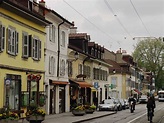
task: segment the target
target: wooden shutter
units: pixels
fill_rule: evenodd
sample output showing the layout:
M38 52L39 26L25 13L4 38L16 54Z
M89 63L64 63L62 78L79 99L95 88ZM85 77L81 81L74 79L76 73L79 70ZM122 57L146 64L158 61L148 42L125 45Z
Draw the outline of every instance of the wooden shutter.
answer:
M40 61L41 57L41 42L42 41L38 40L38 58Z
M28 45L29 43L28 48L28 56L31 57L32 55L32 39L33 41L32 35L29 35L29 40L27 41L29 41Z
M11 51L11 29L9 27L7 30L7 52L10 53Z
M15 52L16 56L18 53L18 49L19 49L18 45L19 41L19 34L16 30L15 32Z

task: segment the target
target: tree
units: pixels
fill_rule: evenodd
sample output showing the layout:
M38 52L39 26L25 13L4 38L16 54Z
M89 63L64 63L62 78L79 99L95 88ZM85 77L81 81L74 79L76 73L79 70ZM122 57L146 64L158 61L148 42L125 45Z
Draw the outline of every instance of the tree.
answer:
M156 39L148 38L143 40L142 40L135 45L137 46L134 46L134 53L133 51L132 55L134 59L137 63L139 68L146 68L146 71L150 71L154 73L155 77L155 84L157 89L161 89L159 88L164 87L164 41L163 43L160 39Z

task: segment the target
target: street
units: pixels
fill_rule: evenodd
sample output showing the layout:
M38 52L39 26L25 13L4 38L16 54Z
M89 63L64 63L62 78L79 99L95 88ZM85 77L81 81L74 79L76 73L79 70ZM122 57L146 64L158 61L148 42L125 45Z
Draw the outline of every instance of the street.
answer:
M82 122L83 123L148 123L147 119L146 104L138 104L137 106L136 104L136 109L134 113L130 113L129 109L124 110L117 112L117 114L110 115L105 117L100 118L91 120L90 121ZM153 123L161 123L163 122L159 122L161 121L163 116L164 116L164 102L160 102L156 101L155 115L153 118Z

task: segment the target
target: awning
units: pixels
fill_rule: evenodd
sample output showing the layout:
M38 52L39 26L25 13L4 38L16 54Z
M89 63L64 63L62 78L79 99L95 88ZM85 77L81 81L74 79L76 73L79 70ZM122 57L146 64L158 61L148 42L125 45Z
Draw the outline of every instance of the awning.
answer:
M84 81L79 81L71 79L69 79L70 84L71 86L75 86L83 88L87 87L86 88L94 87L89 83Z
M141 94L141 92L137 89L135 89L133 90L139 94Z
M81 82L75 82L78 83L81 88L87 87L86 88L92 87L93 86L89 83L84 81L79 81Z
M69 82L63 81L52 81L51 85L67 85L68 83Z
M92 92L96 92L98 90L96 88L92 87L90 87Z

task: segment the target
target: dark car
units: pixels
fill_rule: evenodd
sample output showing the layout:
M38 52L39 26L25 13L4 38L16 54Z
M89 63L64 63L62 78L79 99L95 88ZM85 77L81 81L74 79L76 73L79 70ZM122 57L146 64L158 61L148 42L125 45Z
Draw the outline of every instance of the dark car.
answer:
M119 111L123 110L122 109L122 105L119 99L114 99L114 100L117 105L118 112Z
M119 99L120 102L122 106L122 110L123 108L125 111L126 107L124 99Z
M128 109L129 109L129 104L128 99L124 99L125 104L125 108Z

